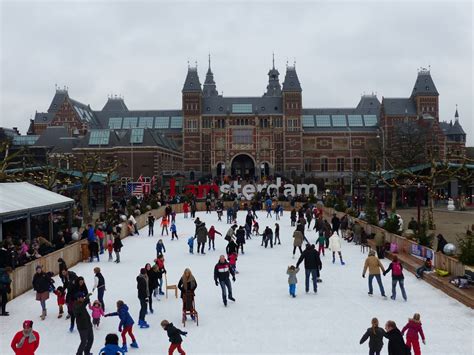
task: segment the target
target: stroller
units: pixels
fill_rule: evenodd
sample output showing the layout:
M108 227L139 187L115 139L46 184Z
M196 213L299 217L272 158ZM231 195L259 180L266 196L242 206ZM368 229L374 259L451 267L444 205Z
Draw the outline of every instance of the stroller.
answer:
M195 308L194 293L192 292L186 292L183 297L183 306L182 321L184 328L186 325L187 316L190 315L192 320L196 322L196 325L199 326L199 317L198 313Z

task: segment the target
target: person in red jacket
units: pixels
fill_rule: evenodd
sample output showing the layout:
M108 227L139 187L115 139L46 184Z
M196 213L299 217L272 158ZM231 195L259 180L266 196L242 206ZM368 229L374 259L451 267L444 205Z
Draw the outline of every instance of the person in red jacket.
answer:
M211 243L212 245L213 250L215 250L215 235L217 234L221 236L223 235L218 231L217 231L213 225L212 225L208 232L209 241L209 245L208 250L212 249L211 248Z
M38 347L39 347L40 339L39 333L32 329L33 321L29 320L25 320L23 323L23 330L17 332L12 340L11 345L12 349L16 355L34 355Z
M401 332L403 336L406 330L407 331L406 342L407 347L410 349L413 347L414 355L421 355L418 333L419 333L422 339L423 344L425 344L425 337L423 332L422 325L420 319L420 314L415 313L412 319L409 319L408 323L404 326Z
M188 218L189 208L189 204L186 202L184 202L182 208L183 208L184 218Z

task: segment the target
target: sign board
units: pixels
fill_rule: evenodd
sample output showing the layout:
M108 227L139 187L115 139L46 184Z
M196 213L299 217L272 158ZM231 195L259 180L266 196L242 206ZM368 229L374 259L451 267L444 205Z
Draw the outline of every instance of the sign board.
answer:
M410 253L412 255L418 258L423 260L427 258L431 259L433 266L434 264L434 260L435 254L433 250L429 248L416 244L411 244Z

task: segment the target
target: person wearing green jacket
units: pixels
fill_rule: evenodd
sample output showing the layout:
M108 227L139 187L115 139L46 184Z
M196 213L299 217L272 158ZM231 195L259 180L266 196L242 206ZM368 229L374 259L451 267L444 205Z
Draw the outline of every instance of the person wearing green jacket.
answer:
M317 240L316 243L316 244L320 245L318 247L318 253L321 255L325 256L325 248L326 238L322 230L320 230L318 235L319 235Z

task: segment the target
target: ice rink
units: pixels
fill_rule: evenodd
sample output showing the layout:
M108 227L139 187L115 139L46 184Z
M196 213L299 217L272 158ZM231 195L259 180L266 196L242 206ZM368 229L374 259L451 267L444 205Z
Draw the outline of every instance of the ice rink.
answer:
M184 338L183 348L190 354L368 354L368 344L359 345L359 340L369 326L372 317L378 317L382 327L388 319L395 320L400 330L415 312L420 313L427 342L421 345L423 354L473 354L474 312L460 303L422 281L418 280L409 272L405 272L405 286L409 302L404 302L398 290L398 300L382 299L374 279L374 297L367 296L367 279L361 277L365 256L358 247L343 241L342 252L346 265L332 264L328 251L322 259L323 267L317 295L304 292L304 266L298 274L297 298L289 297L286 268L298 260L292 259L293 229L290 225L289 213L285 212L279 223L282 244L266 249L260 246L261 237L255 237L245 244L245 255L240 255L237 263L238 275L233 287L236 303L230 302L226 309L222 303L220 287L216 287L213 280L213 269L220 255L225 253L226 241L221 236L216 236L216 251L206 251L206 255L188 254L187 238L194 233L193 219L184 219L182 214L177 215L178 241L160 235L159 220L155 225L155 237L147 237L148 228L142 229L139 237L124 238L120 264L108 262L105 253L100 263L80 263L71 270L84 277L90 291L93 285L93 267L100 266L106 281L105 304L107 312L114 311L116 300L123 300L130 308L135 322L134 331L140 349L128 349L131 354L166 354L169 344L166 334L158 324L165 318L181 329L181 300L173 297L153 301L155 313L146 315L150 329L141 329L137 327L139 307L135 278L147 262L152 263L156 256L155 243L162 237L166 247L165 260L169 284L177 284L185 268L190 267L197 281L196 308L199 313L199 326L190 321L185 324L189 335ZM0 318L0 354L11 354L10 341L25 319L34 320L34 329L40 333L41 341L37 354L75 354L79 341L77 330L70 334L68 320L56 318L59 310L53 293L47 303L48 317L42 322L39 317L42 310L31 290L6 305L11 316ZM94 354L103 346L106 333L117 331L119 321L117 317L102 319L100 329L95 331ZM217 214L197 213L207 227L213 225L224 235L229 227L225 222L217 222ZM275 218L265 218L266 213L259 211L260 232L267 226L274 228ZM390 296L391 278L389 274L383 280L387 295ZM314 230L305 234L313 244L316 238ZM245 212L239 211L239 223L244 224ZM388 353L386 340L382 354ZM62 282L56 277L56 287ZM95 293L90 300L96 299Z

